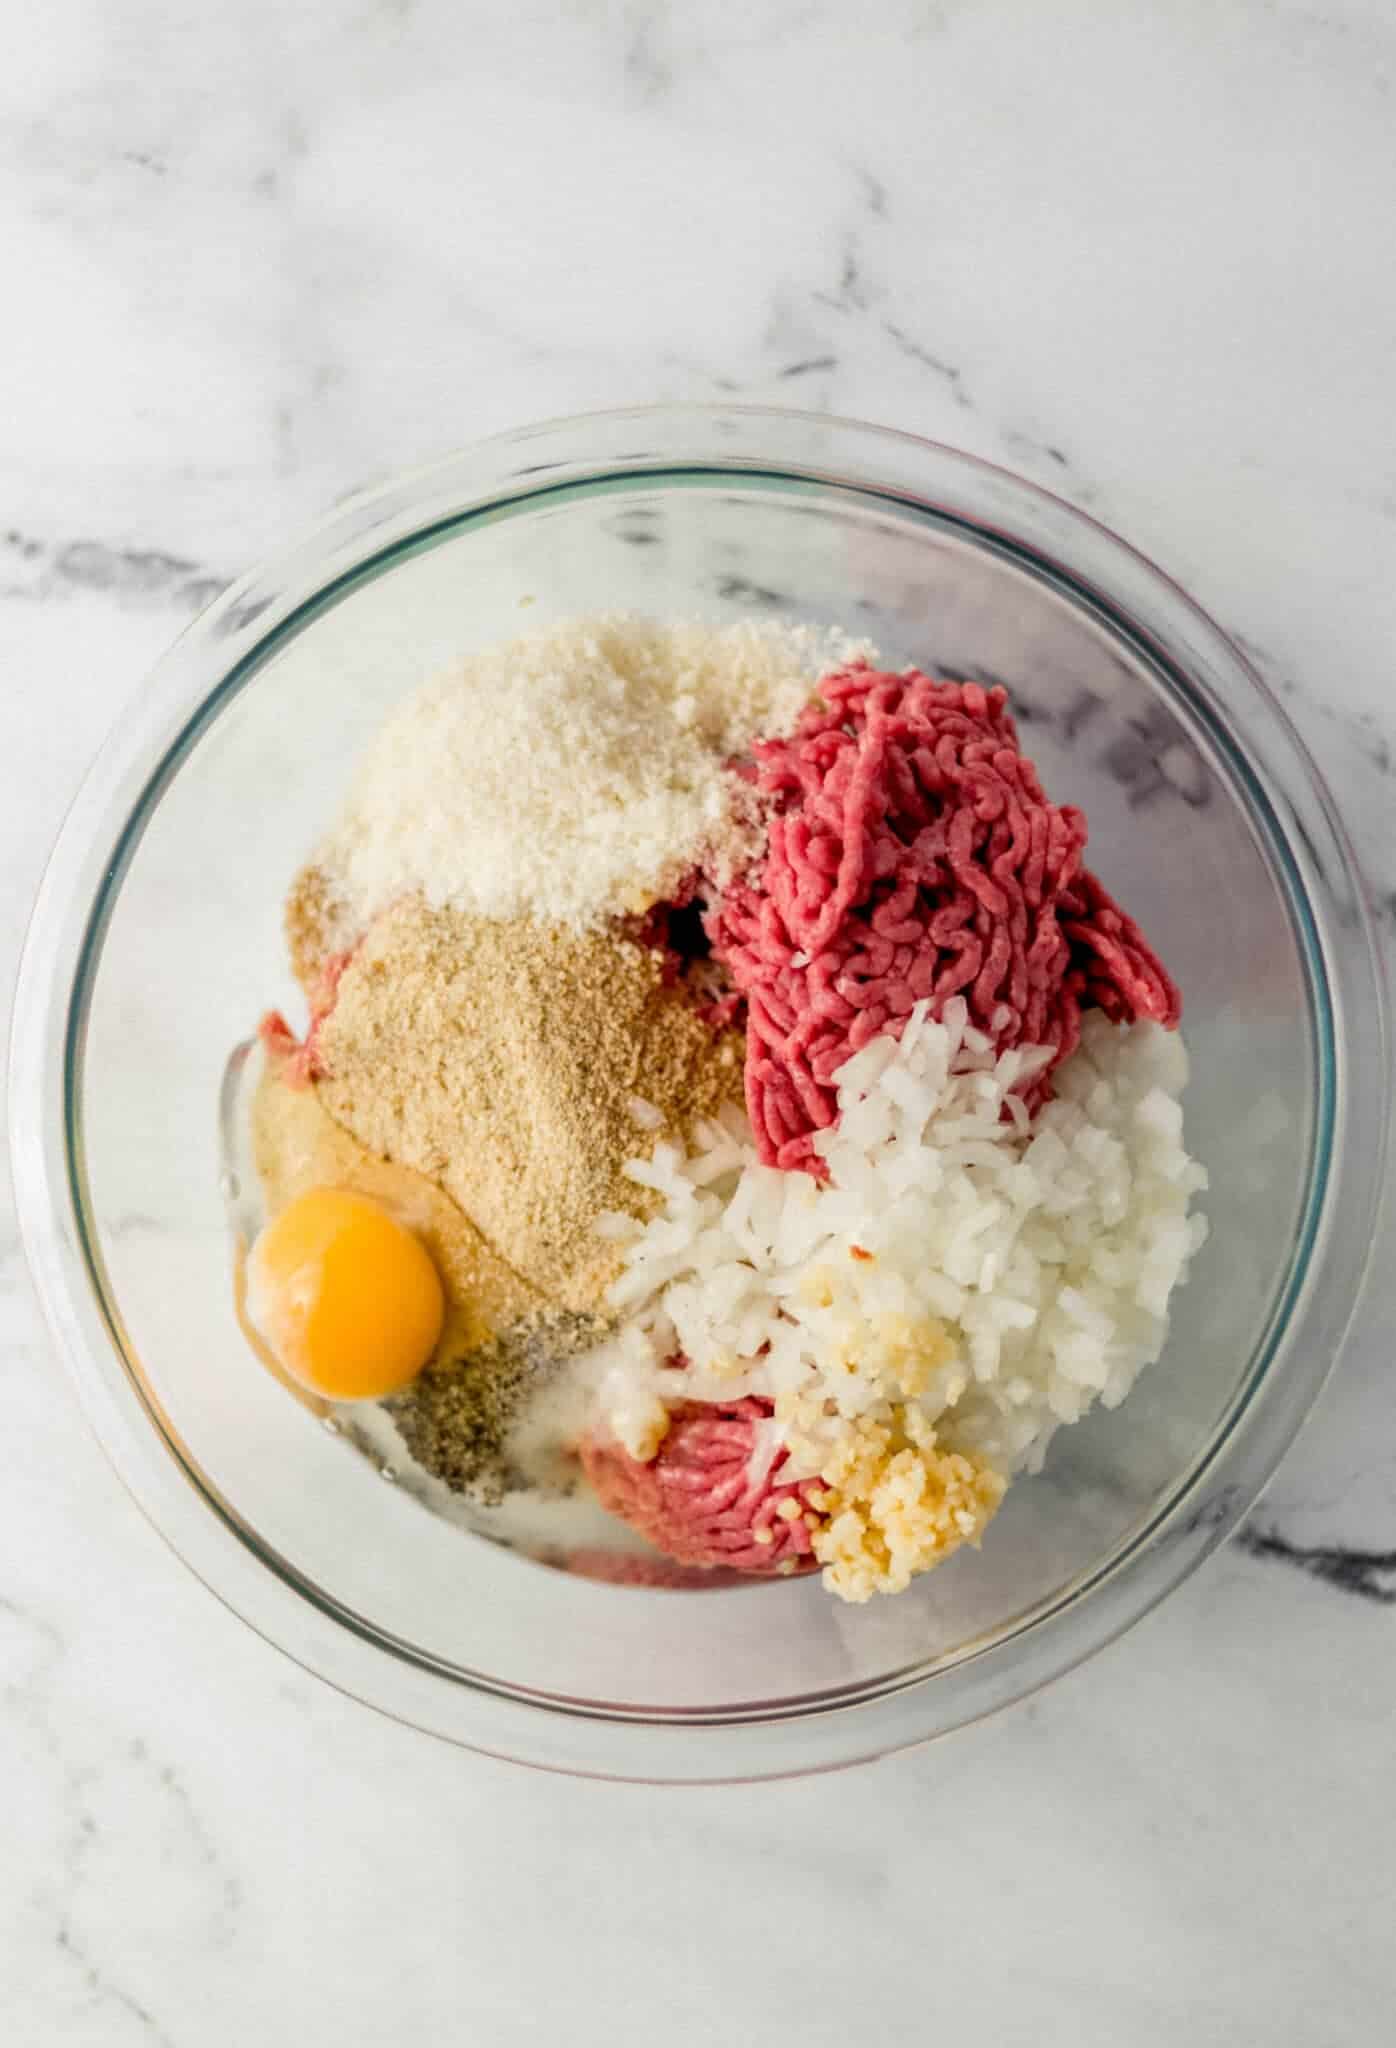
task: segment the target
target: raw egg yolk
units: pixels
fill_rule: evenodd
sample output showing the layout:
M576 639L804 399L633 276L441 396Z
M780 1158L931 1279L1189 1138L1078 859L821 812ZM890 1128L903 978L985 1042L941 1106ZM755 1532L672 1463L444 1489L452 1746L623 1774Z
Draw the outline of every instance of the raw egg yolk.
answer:
M336 1401L378 1399L406 1386L428 1361L440 1335L444 1313L443 1291L435 1265L419 1239L376 1202L355 1193L319 1187L294 1199L258 1236L248 1260L248 1310L286 1370L311 1391Z

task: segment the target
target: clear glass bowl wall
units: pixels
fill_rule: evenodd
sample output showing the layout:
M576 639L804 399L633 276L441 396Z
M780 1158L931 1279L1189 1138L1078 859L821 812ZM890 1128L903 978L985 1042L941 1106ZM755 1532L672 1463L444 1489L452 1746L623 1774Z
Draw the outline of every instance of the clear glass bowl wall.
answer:
M18 1110L22 1197L52 1210L35 1266L100 1430L142 1501L197 1569L255 1624L339 1684L441 1733L544 1763L630 1775L720 1777L820 1767L937 1733L1041 1681L1123 1626L1203 1554L1261 1483L1313 1396L1353 1300L1380 1170L1374 1121L1352 1109L1385 1082L1370 944L1349 858L1301 753L1233 650L1155 571L1090 523L1014 479L924 444L839 424L730 412L567 423L493 447L351 508L304 550L233 592L191 631L78 807L41 906L22 1001L15 1090L31 1070L37 1101ZM850 1610L807 1582L695 1596L601 1586L543 1569L436 1520L318 1426L254 1362L234 1317L215 1110L228 1049L271 1003L299 1014L279 926L285 884L336 805L359 751L404 692L451 658L546 621L605 608L722 619L751 615L829 622L868 636L886 663L1004 683L1049 793L1088 811L1092 863L1146 930L1186 993L1189 1142L1210 1169L1212 1238L1178 1304L1168 1351L1123 1408L1060 1434L1042 1476L1014 1487L985 1544L892 1600Z

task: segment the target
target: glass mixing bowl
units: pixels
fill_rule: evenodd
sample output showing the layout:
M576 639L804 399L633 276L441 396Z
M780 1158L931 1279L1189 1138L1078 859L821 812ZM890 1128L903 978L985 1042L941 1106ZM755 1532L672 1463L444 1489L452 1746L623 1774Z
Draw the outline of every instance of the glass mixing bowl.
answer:
M940 1734L1037 1687L1123 1630L1197 1565L1250 1504L1289 1443L1336 1355L1370 1246L1387 1115L1380 981L1355 863L1324 789L1283 715L1224 634L1154 568L1092 521L1012 475L905 435L832 419L735 407L640 410L550 423L499 439L349 503L307 541L230 588L180 639L102 755L65 826L43 885L22 970L12 1071L16 1190L35 1281L95 1428L143 1509L205 1582L264 1635L349 1693L457 1742L546 1766L619 1777L702 1780L775 1775L842 1765ZM604 1585L545 1569L434 1517L287 1397L251 1356L235 1317L217 1138L218 1089L230 1048L268 1004L295 1005L279 927L285 884L332 811L359 750L400 695L450 657L568 613L618 609L720 620L749 614L837 623L873 640L885 663L1004 683L1049 792L1088 811L1092 864L1138 918L1185 991L1190 1142L1209 1168L1211 1238L1177 1304L1169 1349L1122 1408L1059 1434L1043 1475L1015 1486L984 1543L894 1598L853 1609L798 1580L702 1594Z

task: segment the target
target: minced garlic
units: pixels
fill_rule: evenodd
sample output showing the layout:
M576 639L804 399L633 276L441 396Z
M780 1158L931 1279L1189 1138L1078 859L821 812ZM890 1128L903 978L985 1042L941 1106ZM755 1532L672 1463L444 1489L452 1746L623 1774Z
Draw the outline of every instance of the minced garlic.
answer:
M958 1346L946 1323L931 1317L913 1318L886 1312L863 1318L841 1317L835 1327L834 1345L820 1379L809 1389L783 1391L775 1397L774 1412L792 1463L792 1472L803 1476L818 1473L849 1424L866 1415L871 1394L874 1405L914 1400L928 1391L935 1374L958 1358ZM962 1375L952 1377L945 1397L952 1406L966 1384Z
M860 1388L873 1386L888 1398L912 1399L926 1392L936 1371L956 1358L958 1345L943 1320L929 1316L914 1318L888 1311L868 1314L856 1295L826 1263L807 1269L801 1279L800 1293L813 1307L834 1309L828 1366L857 1380Z
M934 1318L910 1319L902 1315L882 1313L872 1319L880 1370L884 1379L891 1381L899 1393L910 1398L925 1392L935 1371L955 1355L956 1347L944 1323Z
M656 1396L646 1393L636 1397L630 1402L612 1407L608 1417L609 1425L621 1446L631 1457L642 1463L649 1463L656 1457L670 1427L670 1412Z
M809 1305L816 1308L828 1308L832 1306L835 1296L834 1275L826 1264L806 1268L799 1279L799 1295Z
M730 1353L716 1353L707 1359L704 1369L710 1378L719 1382L742 1378L749 1369L749 1363Z
M820 1474L825 1488L819 1497L819 1512L826 1517L813 1528L813 1551L824 1568L826 1588L849 1602L864 1602L876 1592L903 1592L913 1576L935 1567L966 1541L977 1543L1006 1491L1006 1479L974 1458L937 1448L936 1433L918 1409L906 1406L894 1410L890 1425L863 1418L846 1428Z

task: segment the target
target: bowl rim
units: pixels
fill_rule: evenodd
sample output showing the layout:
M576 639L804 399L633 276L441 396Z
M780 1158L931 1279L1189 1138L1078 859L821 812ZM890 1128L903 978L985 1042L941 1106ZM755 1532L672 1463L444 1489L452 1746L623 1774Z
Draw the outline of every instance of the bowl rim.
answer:
M1014 512L1041 513L1137 579L1206 641L1268 720L1263 774L1279 787L1298 829L1293 839L1272 813L1273 849L1291 855L1296 907L1313 921L1313 961L1334 1002L1328 1133L1340 1151L1358 1104L1389 1092L1384 987L1358 866L1324 783L1282 706L1238 648L1170 577L1091 515L1004 467L894 428L780 407L697 405L630 407L556 418L497 435L344 500L324 521L236 581L183 631L99 753L66 817L40 887L21 961L13 1019L10 1094L13 1174L25 1251L45 1315L97 1437L147 1518L227 1606L311 1671L395 1717L492 1754L589 1775L710 1782L826 1770L931 1738L1033 1691L1115 1638L1174 1588L1229 1533L1268 1480L1325 1382L1357 1304L1382 1192L1387 1118L1364 1117L1362 1154L1319 1187L1297 1273L1213 1438L1160 1509L1111 1555L1029 1615L917 1677L767 1714L726 1711L687 1716L550 1699L455 1672L321 1601L306 1582L277 1562L187 1459L150 1386L141 1385L87 1229L79 1095L86 1002L109 908L145 820L192 745L279 643L363 578L480 513L623 476L767 471L946 513L899 468L937 467L1007 492ZM1116 629L1136 623L1100 586L1057 563L1082 601L1103 603ZM613 442L606 452L519 461L571 436ZM1341 1278L1338 1303L1315 1303L1320 1268ZM1290 1399L1256 1400L1282 1362ZM1221 721L1216 738L1247 774L1252 765ZM953 1680L953 1710L928 1714L931 1693ZM995 530L970 520L978 539L991 545ZM370 1642L378 1677L356 1656ZM843 468L826 468L831 443Z

